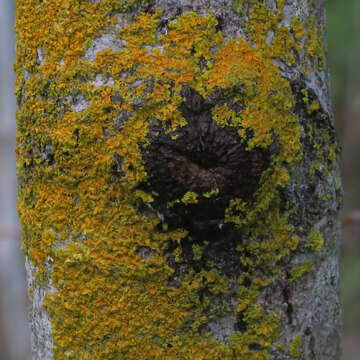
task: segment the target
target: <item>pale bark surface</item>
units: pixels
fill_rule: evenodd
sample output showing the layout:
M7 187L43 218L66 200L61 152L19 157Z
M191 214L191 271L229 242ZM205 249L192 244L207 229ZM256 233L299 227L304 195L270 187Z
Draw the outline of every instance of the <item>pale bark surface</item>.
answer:
M232 95L220 90L205 97L189 86L183 86L179 94L185 99L178 109L188 125L176 129L171 135L156 121L150 123L147 138L151 145L141 148L142 160L148 177L136 187L147 194L156 193L155 201L138 206L137 212L143 217L155 217L162 224L164 232L184 228L192 236L181 241L181 261L176 260L176 247L171 240L162 253L174 274L168 278L167 286L172 289L182 289L183 280L193 271L206 274L210 262L219 275L227 279L229 288L226 292L213 293L205 286L199 290L199 298L209 297L209 305L202 310L208 318L199 325L197 331L203 337L209 336L232 351L228 359L259 359L265 359L340 360L339 340L340 322L338 253L339 237L338 211L341 194L341 185L336 158L338 151L336 144L330 100L327 68L310 59L305 48L297 54L293 64L275 56L273 61L280 70L281 77L289 82L294 101L291 111L298 120L303 157L290 172L289 182L273 190L278 192L279 200L273 202L281 213L289 212L286 222L291 228L291 235L299 238L299 244L290 249L289 255L257 267L243 284L249 288L255 277L269 276L273 279L268 285L260 287L254 303L263 307L266 314L280 314L275 336L270 344L256 340L246 347L248 353L237 352L232 335L248 333L252 325L244 316L245 312L236 310L243 299L239 295L238 280L249 269L240 257L244 255L254 260L255 255L241 254L238 248L257 232L232 222L224 222L226 209L233 198L243 198L250 204L254 199L254 195L261 187L261 176L272 163L271 156L280 152L275 130L273 144L266 148L257 145L250 151L246 150L247 143L237 144L237 127L219 126L211 116L215 106L233 102ZM153 13L159 8L163 10L157 30L158 34L168 34L170 24L181 14L192 12L205 16L210 13L214 15L225 39L241 38L249 42L247 24L253 1L244 1L241 17L231 1L199 0L155 1L140 7L144 12ZM56 294L58 289L51 279L54 258L46 257L43 264L48 277L44 284L36 280L37 269L30 254L27 260L28 283L32 293L31 328L34 359L44 360L68 358L76 348L66 347L54 355L51 322L56 326L43 305L45 294ZM282 20L277 24L291 29L293 17L309 25L314 18L321 44L324 40L325 15L323 1L285 1ZM96 54L108 48L121 51L127 46L116 35L118 30L133 21L136 10L125 15L118 13L116 26L110 26L91 42L81 59L96 62ZM205 199L187 206L175 202L189 192L202 194L219 188L220 194L215 203ZM67 97L73 111L79 113L90 107L90 101L80 94L74 94ZM124 162L126 158L114 152L112 167L117 177L125 177ZM145 260L152 259L158 250L146 244L137 246L135 254ZM38 149L42 162L55 167L51 144ZM92 82L94 87L111 86L118 80L108 74L104 77L99 73ZM24 69L19 99L20 111L26 99L25 83L33 76ZM131 112L121 111L113 123L116 132L132 116ZM58 230L51 228L59 241L55 246L57 250L66 248L73 238L62 239ZM37 50L37 65L46 64L46 52L39 46ZM132 103L134 113L147 105L141 96ZM164 357L175 345L158 342ZM275 0L268 0L267 7L276 13L279 7ZM22 220L26 245L29 222ZM270 30L265 41L271 46L274 34ZM111 137L109 129L103 128L104 139ZM201 248L200 258L195 253L194 243ZM135 359L134 355L122 355L117 359ZM83 233L77 241L86 243L87 235ZM58 122L66 112L63 108L58 115ZM258 234L256 241L267 241ZM234 111L242 111L242 103L237 110L234 102ZM220 301L229 305L220 309ZM258 214L258 224L265 214ZM220 358L215 356L203 359L214 360ZM104 348L109 339L104 337ZM121 101L113 97L114 103ZM144 355L143 359L154 359Z

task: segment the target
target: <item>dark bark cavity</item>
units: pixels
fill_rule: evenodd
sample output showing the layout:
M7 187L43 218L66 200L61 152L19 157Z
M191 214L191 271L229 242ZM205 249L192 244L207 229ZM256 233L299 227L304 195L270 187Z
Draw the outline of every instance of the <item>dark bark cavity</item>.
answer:
M195 232L214 231L219 227L224 218L224 212L229 203L230 199L241 198L248 202L252 201L254 193L260 186L259 182L263 172L270 164L270 154L259 148L247 151L247 142L241 139L237 132L238 128L230 126L224 127L219 126L212 117L211 108L217 104L232 101L221 95L205 99L196 91L189 87L184 87L181 92L185 102L180 105L180 110L188 125L176 130L176 134L167 132L162 125L154 122L149 127L149 139L150 145L143 147L142 152L145 167L148 177L146 183L139 184L141 189L158 193L152 206L164 216L164 220L171 227L182 227ZM179 200L188 192L197 193L197 204L185 204ZM202 195L212 191L216 193L209 197ZM170 208L168 204L175 201Z

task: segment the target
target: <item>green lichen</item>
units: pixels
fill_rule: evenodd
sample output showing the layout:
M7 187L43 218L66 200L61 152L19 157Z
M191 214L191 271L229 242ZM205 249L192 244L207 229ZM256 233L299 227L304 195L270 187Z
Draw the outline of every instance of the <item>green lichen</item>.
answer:
M320 109L320 105L318 101L314 101L308 106L308 110L307 108L309 114L313 114L312 113L319 110Z
M186 192L182 198L181 201L182 202L185 204L197 204L198 202L198 194L197 194L193 192Z
M291 29L293 33L296 40L299 41L303 38L306 32L302 23L300 19L295 16L294 16L291 21Z
M303 98L302 99L305 104L308 104L309 100L309 95L307 89L302 89L301 92L303 94Z
M219 190L218 188L213 190L212 190L208 192L203 193L202 196L206 198L209 198L214 197L218 195L219 195Z
M193 244L192 247L193 252L193 256L194 260L200 260L202 255L202 251L200 246L196 244Z
M306 241L305 247L307 247L313 250L314 251L320 251L322 248L324 244L324 239L319 230L315 227L313 227L310 232L307 238L307 243Z
M341 186L341 182L340 178L336 177L334 180L335 188L337 190L339 190Z
M293 283L295 281L299 279L305 275L309 273L312 267L312 262L310 261L304 261L300 266L294 267L290 270L291 277L288 279L289 283Z
M323 70L325 67L325 59L323 41L322 37L322 33L320 25L317 21L315 15L312 15L309 22L309 29L307 33L306 39L306 43L305 48L310 60L314 65L315 69Z
M299 359L300 355L300 345L302 337L300 334L299 336L295 337L291 342L289 347L289 351L290 355L293 359Z
M322 117L320 105L317 101L313 101L307 109L308 114L314 116L316 120L310 125L308 125L306 130L313 148L312 157L312 163L309 169L309 175L314 176L317 170L328 176L330 175L330 170L335 167L339 156L339 145L333 133L324 130L321 125ZM327 181L333 181L329 177Z

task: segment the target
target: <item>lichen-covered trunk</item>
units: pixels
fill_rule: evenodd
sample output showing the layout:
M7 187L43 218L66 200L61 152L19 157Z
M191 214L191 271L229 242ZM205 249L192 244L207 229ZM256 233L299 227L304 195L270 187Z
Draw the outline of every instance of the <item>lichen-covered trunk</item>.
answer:
M19 191L18 207L23 231L23 248L26 254L29 289L32 305L30 318L34 359L217 360L263 360L270 359L339 360L338 242L339 238L338 212L341 190L337 163L338 153L328 92L328 79L324 49L324 8L321 0L160 1L120 0L16 0L18 133L17 144Z

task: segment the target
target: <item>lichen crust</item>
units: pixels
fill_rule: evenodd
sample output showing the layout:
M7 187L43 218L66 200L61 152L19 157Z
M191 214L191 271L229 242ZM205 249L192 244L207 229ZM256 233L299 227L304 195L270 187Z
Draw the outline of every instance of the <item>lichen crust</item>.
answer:
M209 10L206 15L191 11L181 12L170 19L146 1L24 0L16 0L17 59L15 64L18 107L17 161L19 184L18 208L23 232L23 251L37 270L37 283L43 284L51 281L54 291L47 294L44 305L51 321L54 359L177 359L209 359L268 360L271 348L276 348L277 330L284 315L280 308L264 308L258 301L259 295L278 281L292 254L301 247L302 251L321 253L324 240L318 228L309 229L302 242L289 218L293 212L292 204L284 204L281 198L303 156L301 137L304 131L294 110L297 102L289 80L283 76L274 58L291 67L301 53L307 53L309 67L324 65L320 31L314 19L308 22L294 17L290 26L282 23L285 1L277 1L277 10L270 9L261 1L249 1L250 7L246 10L240 1L229 2L240 21L248 16L243 37L230 38L222 32L219 19ZM182 188L175 184L172 198L161 194L162 187L152 186L153 170L147 159L164 138L168 147L181 143L197 112L206 112L206 120L217 133L232 137L240 155L262 165L254 173L255 187L245 181L225 183L223 172L211 178L205 171L201 173L210 182ZM233 273L211 256L222 244L211 232L229 244L236 269ZM204 207L221 209L220 218L215 210L202 222L210 227L204 230L191 216ZM311 265L293 271L290 283L311 271ZM311 103L308 114L320 113L320 104ZM97 49L97 38L108 41L110 47ZM204 162L197 158L190 163L198 172ZM199 99L200 111L191 103L189 94ZM170 167L163 171L164 180L171 171ZM293 344L289 352L293 357L297 350Z

